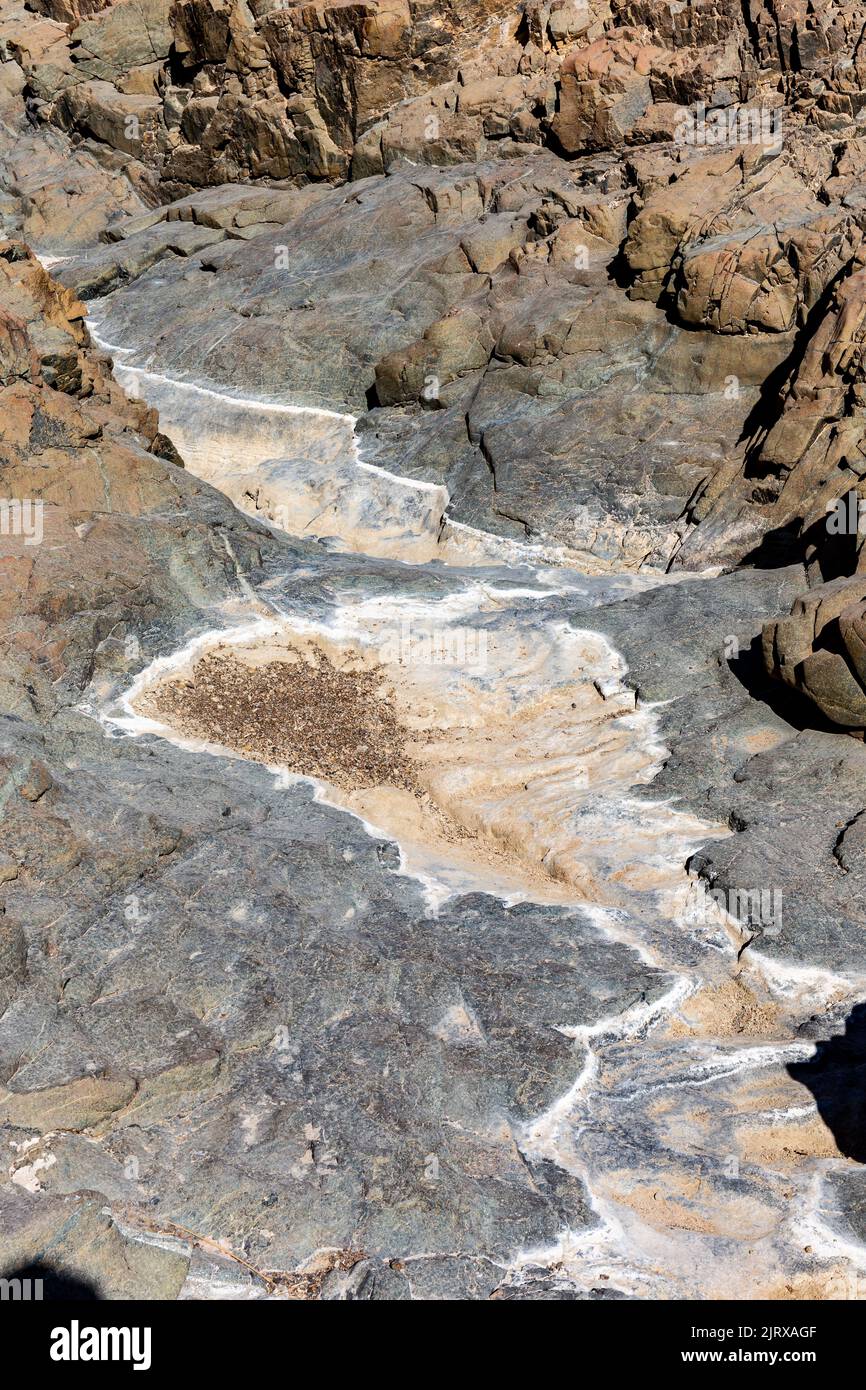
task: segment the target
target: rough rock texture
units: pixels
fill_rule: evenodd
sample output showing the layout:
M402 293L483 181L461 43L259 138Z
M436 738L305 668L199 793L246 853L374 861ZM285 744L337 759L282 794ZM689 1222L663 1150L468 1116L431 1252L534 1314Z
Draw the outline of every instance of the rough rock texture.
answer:
M793 605L790 615L765 626L763 638L765 664L771 674L810 698L822 713L837 726L866 731L866 647L864 643L864 617L866 613L865 582L861 579L838 579L813 588Z
M853 44L856 5L835 4L820 18L804 3L798 26L785 9L787 43L773 28L775 6L732 8L693 0L686 6L607 3L600 0L531 0L518 10L504 0L448 0L447 5L403 0L266 5L235 0L118 0L81 9L44 0L44 19L36 24L20 11L8 26L7 51L22 67L37 117L131 156L167 193L240 179L332 179L381 172L400 157L427 164L509 156L522 146L547 144L568 155L675 140L678 120L690 104L702 99L721 112L770 92L775 107L786 97L797 118L831 134L854 122L860 111L858 68L830 55Z
M502 1282L514 1251L551 1242L559 1230L588 1220L583 1186L560 1169L526 1161L514 1139L520 1121L551 1103L570 1082L580 1050L555 1027L565 1015L590 1023L662 988L626 947L613 949L580 914L466 897L430 920L418 884L396 876L397 850L311 800L309 789L281 790L263 770L239 762L221 770L160 743L108 739L80 700L164 648L238 596L238 574L256 577L266 553L279 572L305 561L179 467L147 407L129 403L105 372L105 357L88 346L80 304L16 244L2 255L3 486L44 503L45 545L4 536L4 824L0 1121L7 1153L3 1255L7 1272L41 1254L49 1267L110 1297L168 1297L252 1281L252 1291L324 1296L352 1270L363 1297L488 1296ZM337 1249L347 1254L322 1266L319 1251ZM458 1019L469 1009L473 1026L465 1039Z
M117 295L105 331L110 340L153 345L152 367L233 382L251 392L370 411L360 424L365 456L380 466L447 482L455 518L501 533L581 549L606 562L704 569L756 557L813 563L825 579L843 572L821 530L841 470L857 482L857 369L847 345L858 311L863 232L858 104L842 102L859 69L846 55L857 6L731 12L717 5L528 5L519 23L506 7L471 7L470 15L395 6L296 6L255 16L243 6L180 5L146 14L152 54L173 49L148 89L155 61L137 66L143 31L118 3L84 21L67 62L49 100L34 52L53 37L26 20L26 45L10 16L7 44L38 120L72 130L79 158L118 159L145 200L187 195L141 216L106 208L105 246L61 274L86 299L144 276L127 309Z
M723 1272L749 1270L748 1296L796 1297L802 1280L825 1296L827 1271L789 1222L802 1209L863 1240L864 1182L834 1115L839 1048L829 1045L833 1092L795 1049L841 1032L865 971L860 881L866 874L866 562L861 541L866 95L862 5L851 0L588 0L265 4L211 0L2 0L0 29L0 410L3 844L0 860L0 1123L4 1153L0 1252L6 1273L39 1258L109 1297L544 1298L655 1296L743 1297ZM702 834L674 836L652 863L609 865L627 903L561 906L463 892L436 909L387 838L263 767L104 723L106 705L149 663L212 628L286 612L321 621L385 598L421 606L476 582L528 625L602 631L626 657L639 709L659 701L655 781L617 811L701 816ZM186 467L148 404L127 397L111 374L110 352L136 395L197 388L214 454L239 449L225 426L225 397L352 412L364 478L447 489L442 525L496 560L480 571L393 563L340 549L328 517L297 540L244 514ZM654 875L679 874L721 893L781 893L783 918L681 930ZM761 1114L794 1114L813 1091L816 1133L768 1133ZM584 1271L556 1243L565 1230L602 1252ZM672 1241L666 1270L632 1220ZM573 1108L548 1144L544 1116L567 1096ZM293 465L314 475L322 462L303 438ZM608 1201L626 1245L605 1245Z
M719 465L768 373L777 367L790 342L773 335L736 348L742 393L725 389L733 358L727 339L707 333L698 351L684 334L673 333L662 308L626 297L608 275L626 214L627 198L582 183L561 159L546 153L525 159L420 173L404 170L339 188L277 195L232 188L192 195L169 207L158 224L117 223L111 245L59 269L60 278L87 298L121 286L97 315L105 341L148 345L147 362L155 370L208 383L231 380L236 390L266 399L281 398L361 412L359 435L365 459L389 470L448 484L455 518L521 539L527 535L583 550L606 562L666 564L678 544L686 508ZM179 220L188 220L212 243L205 253L185 247ZM127 294L121 287L154 262Z

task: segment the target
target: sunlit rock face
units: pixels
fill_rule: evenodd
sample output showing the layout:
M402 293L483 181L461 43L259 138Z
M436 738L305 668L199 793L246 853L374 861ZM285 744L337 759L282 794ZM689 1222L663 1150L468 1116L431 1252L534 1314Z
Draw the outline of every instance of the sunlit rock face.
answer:
M8 1159L0 1185L0 1274L44 1253L104 1298L829 1298L862 1296L865 1259L862 1111L866 782L862 513L864 83L860 4L634 0L266 5L199 0L0 0L0 753L5 836L0 854L0 1125Z

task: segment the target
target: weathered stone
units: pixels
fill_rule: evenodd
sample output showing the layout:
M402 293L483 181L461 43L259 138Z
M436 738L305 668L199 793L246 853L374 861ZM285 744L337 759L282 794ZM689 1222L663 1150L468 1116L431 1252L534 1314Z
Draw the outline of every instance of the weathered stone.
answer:
M78 1131L93 1128L124 1107L135 1094L136 1086L132 1079L118 1080L87 1077L43 1090L21 1093L0 1091L0 1124L35 1130L40 1133L57 1130Z
M635 1296L627 1271L653 1268L652 1290L671 1297L777 1296L825 1288L826 1264L791 1238L798 1201L812 1220L815 1164L850 1156L823 1111L776 1136L761 1117L800 1115L809 1078L777 1062L828 1026L813 983L828 971L841 1009L862 971L866 746L866 665L862 546L855 513L865 474L862 359L862 16L853 3L596 0L585 6L493 3L223 5L217 0L94 8L44 0L45 19L1 6L2 226L63 260L50 276L15 238L0 249L0 457L7 497L41 502L46 544L4 530L0 581L4 852L0 866L0 1116L8 1142L1 1255L11 1271L42 1256L107 1297L587 1300ZM393 841L262 765L101 722L146 663L226 624L301 619L317 632L405 602L414 612L479 593L494 646L519 639L510 683L536 665L557 689L579 686L548 746L545 777L525 774L535 814L572 773L560 764L577 740L604 783L561 819L581 839L585 899L536 903L536 886L564 892L557 852L540 843L520 902L462 889L436 905ZM667 893L689 873L748 911L722 924L688 923ZM402 546L426 504L434 566L366 554L396 514ZM323 498L300 522L267 511L267 487L291 476ZM257 433L273 405L335 409L306 432ZM629 682L585 670L593 630L625 654ZM203 458L246 479L232 495L273 524L263 526L196 475ZM531 834L510 804L490 859ZM855 526L833 536L826 508L850 499ZM839 1216L861 1225L861 1194L839 1185ZM585 685L600 714L589 734L575 713ZM94 341L115 342L128 399ZM734 572L663 582L669 565ZM765 921L760 894L780 892L784 913ZM364 513L354 532L339 508L350 493ZM80 296L98 297L90 340ZM166 433L189 440L189 469ZM498 782L509 761L492 737ZM452 852L481 842L471 826ZM171 429L151 407L171 402Z

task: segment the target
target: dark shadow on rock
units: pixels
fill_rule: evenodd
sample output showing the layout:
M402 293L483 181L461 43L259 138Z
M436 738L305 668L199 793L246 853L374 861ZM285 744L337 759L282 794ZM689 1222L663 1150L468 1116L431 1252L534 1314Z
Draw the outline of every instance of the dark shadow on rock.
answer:
M846 1020L844 1033L818 1043L815 1056L811 1060L787 1064L787 1071L793 1079L808 1089L814 1097L820 1117L830 1130L841 1153L860 1163L866 1163L866 1001L855 1006Z
M792 727L800 731L808 729L840 735L846 731L831 721L804 695L770 676L764 666L761 637L757 636L748 648L742 649L737 657L730 659L727 664L731 672L752 697L767 705L781 718Z
M807 552L810 548L814 552L822 580L828 582L834 579L853 576L857 572L858 548L863 538L857 532L834 534L829 530L826 517L815 522L801 537Z
M23 1294L26 1287L23 1282L30 1280L29 1297L31 1301L38 1301L37 1281L41 1281L41 1301L100 1301L100 1295L95 1285L89 1281L39 1261L27 1265L0 1273L0 1279L7 1281L21 1281Z
M796 563L803 563L806 555L806 540L801 533L802 519L797 517L784 526L768 530L761 538L760 543L744 556L739 567L767 570L783 568Z
M804 531L802 518L797 516L785 525L767 531L756 546L743 557L739 567L759 569L776 569L795 564L816 565L822 582L828 582L837 578L853 577L857 572L858 550L863 538L855 533L834 534L828 528L826 518L820 518Z
M747 445L744 476L749 479L767 476L760 459L767 437L784 413L788 383L795 380L803 363L806 353L818 327L830 310L837 287L851 274L852 264L848 262L839 269L796 331L791 352L765 379L760 389L759 398L744 422L739 441Z
M634 282L634 274L625 255L627 233L607 267L608 281L623 291L628 290ZM632 212L629 219L629 224L636 214Z

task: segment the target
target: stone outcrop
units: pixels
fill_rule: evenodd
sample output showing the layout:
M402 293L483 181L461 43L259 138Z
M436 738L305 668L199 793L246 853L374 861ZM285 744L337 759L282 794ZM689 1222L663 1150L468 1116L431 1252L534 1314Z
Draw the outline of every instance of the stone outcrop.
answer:
M4 1261L46 1249L107 1297L574 1297L560 1268L522 1269L515 1252L552 1250L564 1229L581 1236L597 1219L583 1173L611 1180L614 1202L693 1246L665 1291L719 1292L690 1252L741 1242L790 1255L790 1191L812 1192L815 1156L796 1147L777 1168L744 1138L744 1193L731 1233L729 1194L712 1165L739 1140L728 1117L755 1113L754 1095L703 1072L708 1048L813 1037L818 1026L811 996L785 1017L746 989L752 941L767 959L840 975L863 966L859 879L866 885L866 65L862 5L851 0L34 0L0 2L0 1126L9 1145L0 1179ZM295 540L238 470L240 511L187 467L146 398L197 391L188 438L202 422L214 453L230 469L250 446L226 426L227 397L247 424L270 405L351 413L321 428L364 508L367 537L388 508L431 499L430 547L450 532L458 559L526 624L528 661L543 623L608 635L629 661L631 694L658 707L647 818L661 796L718 826L689 870L722 892L769 884L785 893L784 927L712 938L722 997L698 1025L693 997L652 1034L652 1062L673 1098L693 1074L721 1131L685 1153L667 1120L645 1112L644 1043L674 984L705 960L706 924L690 934L666 902L617 860L599 876L628 902L628 935L579 910L458 894L434 911L397 847L326 802L256 764L99 720L148 663L218 626L295 614L316 620L393 600L425 605L463 596L464 570L348 554L323 464L335 461L303 434L264 453L272 476L322 490ZM623 1108L612 1119L602 1089L566 1164L541 1159L526 1138L586 1065L588 1039ZM593 686L610 731L630 726ZM788 1114L802 1097L773 1091L774 1112ZM849 1223L865 1208L857 1192L841 1203ZM575 813L590 840L599 810Z
M789 616L766 625L763 635L764 658L769 673L812 702L833 725L866 734L866 585L862 579L839 579L817 587L796 601Z
M165 563L178 523L162 523L153 516L167 496L194 507L199 485L184 473L175 449L159 430L155 412L144 404L129 401L111 376L111 360L89 345L83 304L49 277L23 245L8 241L0 246L0 371L2 406L0 450L5 498L3 545L4 695L8 709L48 711L56 707L53 681L82 679L91 668L94 650L103 640L120 653L130 621L130 593L140 616L165 604L183 611L194 593L223 585L232 561L214 545L207 520L192 523L188 563L171 578Z
M45 0L38 24L9 1L1 39L23 70L34 116L140 163L139 179L165 198L207 185L261 179L276 181L335 180L384 171L401 158L436 164L510 155L520 146L546 144L567 155L704 138L694 127L694 105L709 107L709 129L766 120L787 98L786 119L834 132L858 119L856 61L849 70L830 56L852 42L853 6L839 4L825 21L809 11L796 21L787 7L739 14L717 4L611 4L604 0L531 0L519 15L506 0L448 0L447 5L401 0L292 4L276 9L234 0L125 0L76 8L72 0Z

